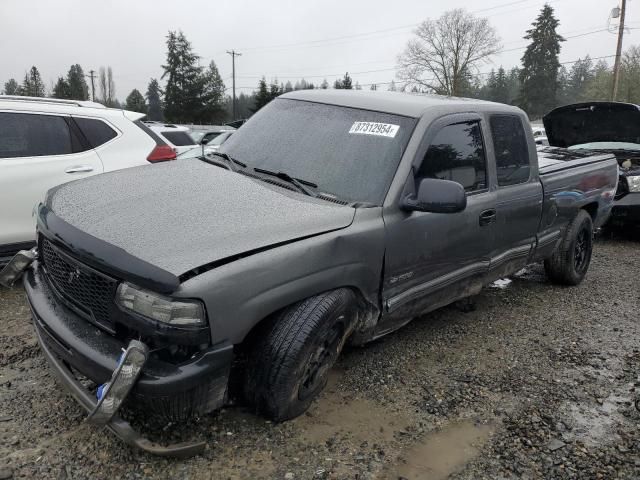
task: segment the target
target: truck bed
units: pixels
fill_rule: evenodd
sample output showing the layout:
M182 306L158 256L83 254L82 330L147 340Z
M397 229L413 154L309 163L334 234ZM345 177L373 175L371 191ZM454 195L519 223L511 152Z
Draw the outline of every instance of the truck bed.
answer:
M581 151L575 151L554 147L543 147L538 149L539 173L544 195L542 219L540 229L540 236L557 236L575 215L576 209L584 208L591 214L595 228L601 227L607 220L610 214L618 181L618 164L614 155Z
M586 166L608 161L613 160L616 164L614 155L600 153L566 149L562 148L545 146L538 149L539 174L542 176L569 169L573 169L582 166Z

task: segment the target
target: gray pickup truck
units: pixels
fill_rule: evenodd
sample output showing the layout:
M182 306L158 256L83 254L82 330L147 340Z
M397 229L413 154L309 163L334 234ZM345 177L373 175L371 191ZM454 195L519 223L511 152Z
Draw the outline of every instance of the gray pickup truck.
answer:
M63 384L90 413L89 420L107 426L128 443L160 455L188 455L200 451L203 443L159 446L140 436L117 412L124 403L133 412L140 408L174 421L204 414L231 402L242 402L278 422L301 415L326 384L327 374L346 343L363 344L395 330L417 316L479 292L484 285L542 260L551 282L574 286L582 281L590 264L593 231L608 219L617 185L618 167L613 155L553 149L539 161L527 116L515 107L471 100L381 92L303 91L283 95L259 111L216 153L195 159L147 168L133 168L62 185L51 191L37 210L38 248L18 255L0 277L8 285L21 274L42 351ZM79 377L91 379L92 390Z

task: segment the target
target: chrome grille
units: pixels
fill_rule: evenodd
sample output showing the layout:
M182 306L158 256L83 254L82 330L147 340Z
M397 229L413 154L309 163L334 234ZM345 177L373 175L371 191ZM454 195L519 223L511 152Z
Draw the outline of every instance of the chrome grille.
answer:
M45 238L41 238L40 251L46 274L55 290L64 301L79 314L96 324L112 332L114 325L110 318L114 298L117 286L117 281L89 267L67 255Z

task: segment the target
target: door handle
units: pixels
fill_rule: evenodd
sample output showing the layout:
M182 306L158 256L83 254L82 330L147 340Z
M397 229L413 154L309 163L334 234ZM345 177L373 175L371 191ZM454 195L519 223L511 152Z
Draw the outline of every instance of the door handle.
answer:
M479 225L482 226L490 225L496 221L496 209L489 209L482 212L479 217Z
M93 167L89 165L75 165L77 166L72 166L65 169L65 173L71 174L74 173L78 173L89 172L93 171Z

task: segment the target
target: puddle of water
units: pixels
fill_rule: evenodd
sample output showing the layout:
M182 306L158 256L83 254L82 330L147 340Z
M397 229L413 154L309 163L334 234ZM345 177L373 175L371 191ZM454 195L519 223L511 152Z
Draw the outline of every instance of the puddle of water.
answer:
M340 394L338 386L342 372L335 369L330 372L328 384L321 398L311 406L307 415L303 415L293 420L300 432L302 439L308 443L321 444L337 436L346 436L359 442L366 441L370 444L392 441L396 432L404 430L410 422L405 416L391 408L387 408L369 400L361 398L346 398Z
M386 409L366 399L357 399L342 401L331 398L323 398L310 410L311 416L304 415L294 420L301 432L301 438L310 443L321 444L336 436L347 436L359 442L366 441L370 444L392 441L396 432L404 429L409 423L406 418L402 415Z
M494 430L493 425L476 425L472 422L462 422L447 427L440 431L429 434L419 443L403 453L399 463L389 471L385 478L392 480L403 478L410 480L441 480L460 470L471 460L479 454L480 449L487 441Z

